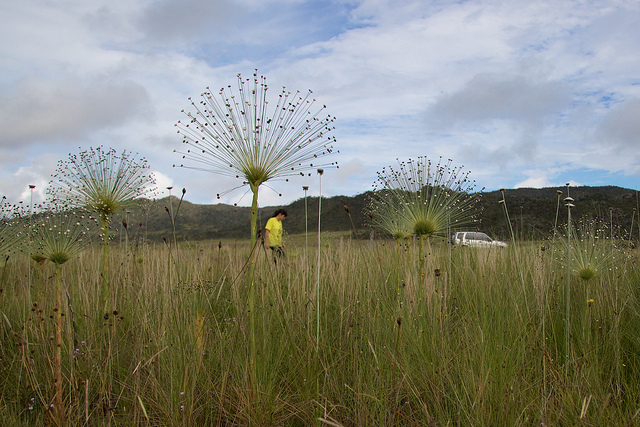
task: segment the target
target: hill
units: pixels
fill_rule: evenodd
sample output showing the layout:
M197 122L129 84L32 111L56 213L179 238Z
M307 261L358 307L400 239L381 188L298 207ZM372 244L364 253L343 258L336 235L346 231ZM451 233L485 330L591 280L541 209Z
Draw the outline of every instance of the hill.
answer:
M122 218L113 220L114 225L125 219L130 235L143 236L155 242L171 236L170 212L177 212L175 228L178 240L196 240L226 238L248 238L250 234L250 208L222 204L200 205L181 200L174 196L153 201L145 200L140 202L138 207L122 214ZM504 191L504 196L510 220L515 234L524 238L542 238L552 230L558 205L558 190L563 191L560 197L559 224L566 222L566 209L563 200L566 196L566 188L521 188ZM629 231L638 203L637 191L613 186L591 187L570 187L570 195L574 200L573 217L603 218L608 224L611 219L614 224ZM369 237L369 221L367 203L370 192L354 196L338 196L322 199L322 211L321 226L324 231L351 231L354 225L360 237ZM474 228L484 231L498 239L507 239L509 235L505 211L499 202L504 197L500 191L481 193L479 205L479 222ZM286 231L291 234L303 233L305 229L305 199L299 199L288 205L259 208L260 223L264 225L275 209L284 208L289 214L285 224ZM307 197L307 214L309 231L317 230L318 212L318 197ZM345 209L345 204L349 210L351 218Z

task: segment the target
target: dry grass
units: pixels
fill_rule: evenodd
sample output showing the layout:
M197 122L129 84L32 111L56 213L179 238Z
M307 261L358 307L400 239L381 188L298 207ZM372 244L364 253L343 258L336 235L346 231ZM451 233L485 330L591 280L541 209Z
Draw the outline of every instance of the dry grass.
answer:
M572 290L572 348L565 352L563 270L550 261L553 251L536 243L521 243L517 257L509 250L459 250L437 242L425 246L422 277L415 247L399 251L395 241L352 241L334 234L323 237L321 260L321 346L316 345L315 261L307 269L302 238L290 238L286 265L275 269L266 253L258 253L256 269L256 375L250 374L246 275L249 243L237 241L184 243L172 254L166 245L113 246L111 253L111 290L116 309L105 319L101 304L101 250L97 246L66 263L63 273L64 302L63 367L64 412L69 425L416 425L634 425L640 405L639 362L640 313L636 254L589 282L588 288L577 281ZM0 425L56 425L60 418L52 411L55 346L55 286L52 265L31 264L33 306L28 306L27 256L11 258L5 268L0 299ZM310 260L317 260L316 248L308 248Z

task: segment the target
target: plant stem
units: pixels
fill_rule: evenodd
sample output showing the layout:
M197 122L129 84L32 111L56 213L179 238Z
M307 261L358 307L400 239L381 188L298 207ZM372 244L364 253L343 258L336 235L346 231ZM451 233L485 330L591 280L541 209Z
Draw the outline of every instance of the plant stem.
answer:
M105 313L109 311L110 307L109 271L109 218L107 215L103 215L101 218L103 237L103 297L104 309Z
M59 422L62 426L64 423L63 393L62 378L62 356L61 352L62 346L62 306L61 299L62 289L61 268L61 264L56 264L55 275L56 279L56 346L55 353L54 380L56 396L55 397L55 412Z
M257 369L256 364L256 349L255 326L255 284L254 280L255 270L255 251L257 240L257 227L258 205L258 193L259 185L250 184L253 195L251 210L251 247L249 267L248 278L248 284L249 288L248 301L250 324L249 328L250 332L250 352L249 359L251 375L251 380L255 382Z
M319 339L320 335L320 275L321 253L321 204L322 194L321 190L322 174L319 169L319 187L318 220L318 246L317 269L316 294L317 317L316 338L316 352L318 352L320 343Z
M567 230L567 256L566 287L565 291L566 295L565 329L565 345L566 347L565 352L566 354L565 365L566 373L568 371L570 352L570 310L571 269L571 236L572 232L571 217L571 209L572 205L569 200L567 204L568 209ZM568 196L565 200L570 199Z

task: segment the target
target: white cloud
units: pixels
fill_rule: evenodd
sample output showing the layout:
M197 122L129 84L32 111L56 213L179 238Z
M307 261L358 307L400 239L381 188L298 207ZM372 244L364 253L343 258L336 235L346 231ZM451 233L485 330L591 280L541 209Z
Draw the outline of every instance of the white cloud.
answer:
M129 82L95 80L87 84L69 79L55 82L29 79L19 83L12 93L0 93L0 127L4 130L0 135L0 145L28 144L45 140L58 140L76 141L85 137L92 132L108 127L117 127L142 115L148 107L148 97L145 89L139 85Z
M634 98L623 102L615 106L604 116L602 121L596 131L599 139L605 144L610 145L616 148L637 150L640 143L640 98Z

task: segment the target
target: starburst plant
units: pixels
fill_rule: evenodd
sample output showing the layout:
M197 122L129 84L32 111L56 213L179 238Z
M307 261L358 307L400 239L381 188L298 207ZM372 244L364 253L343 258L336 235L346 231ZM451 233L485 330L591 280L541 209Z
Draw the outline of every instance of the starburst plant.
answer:
M410 159L406 162L398 161L398 167L387 167L378 173L378 178L374 188L371 207L374 217L388 217L376 219L379 226L387 227L387 231L394 233L398 236L405 232L417 235L419 240L419 255L420 274L424 277L423 241L433 235L444 235L453 227L459 227L473 222L478 212L476 206L478 194L473 192L476 183L469 178L469 172L465 172L462 167L454 167L450 159L444 163L441 157L437 164L420 155L416 160ZM388 227L391 222L392 227Z
M559 232L560 237L556 238L561 248L562 257L557 260L561 265L565 266L569 263L568 267L572 274L576 276L586 283L611 268L619 252L610 237L611 232L606 224L601 221L588 219L580 219L575 226L570 227L571 238L567 239L566 227L563 232Z
M410 159L405 162L398 161L398 167L386 167L379 173L374 189L371 205L374 212L374 221L380 227L392 233L409 232L425 239L433 235L444 235L449 228L467 225L475 220L477 213L476 203L479 195L473 192L476 183L469 178L469 172L465 172L462 167L452 167L452 159L444 162L441 157L436 165L424 157L419 157L415 160Z
M145 159L125 150L119 154L114 149L101 147L84 150L78 154L71 154L68 160L60 161L47 190L54 203L66 204L72 207L82 207L98 215L102 230L104 259L103 276L104 283L103 294L106 309L109 301L109 271L108 254L109 226L111 218L116 212L126 209L135 203L135 199L148 195L152 195L155 190L155 180Z
M152 194L155 189L155 180L149 169L147 161L136 154L125 150L120 154L111 148L98 147L89 149L76 154L71 154L68 160L59 161L47 192L55 201L59 201L74 207L84 207L98 214L102 222L108 222L112 215L131 206L137 198Z
M95 225L95 221L85 213L80 213L52 208L44 208L44 212L38 215L31 223L31 235L34 259L50 260L55 266L56 290L56 308L55 312L56 328L56 350L53 368L54 372L55 410L59 420L64 420L65 416L63 389L62 360L62 342L63 330L62 311L63 307L62 302L62 267L67 261L76 256L89 245L91 225Z
M187 119L178 121L176 126L185 146L184 150L176 150L184 160L179 166L242 179L242 185L248 185L252 193L251 226L251 241L252 247L249 266L249 306L252 324L254 315L253 305L254 291L252 286L255 267L255 251L257 239L257 222L258 194L260 186L266 182L297 175L327 164L318 158L334 153L335 138L327 134L334 129L332 124L335 118L325 114L326 106L317 106L311 91L304 94L298 91L292 92L283 87L273 103L269 102L269 87L264 76L259 76L256 71L251 78L243 78L239 73L236 87L229 85L214 93L207 88L199 101L191 100L191 110L182 110Z
M89 245L91 232L96 225L96 221L85 212L64 210L54 207L42 207L43 212L33 218L31 227L32 249L33 254L40 259L46 259L56 265L63 265L70 259L77 255Z
M254 73L252 78L244 78L239 74L235 92L232 85L224 86L216 95L207 88L198 103L191 99L191 111L181 110L188 118L175 124L186 146L185 150L176 150L187 163L179 166L242 179L253 190L268 181L289 176L300 175L321 165L318 158L333 153L335 138L326 134L334 129L332 124L336 117L324 114L325 106L318 107L310 89L306 94L288 91L283 87L272 106L268 99L269 88L265 77Z

